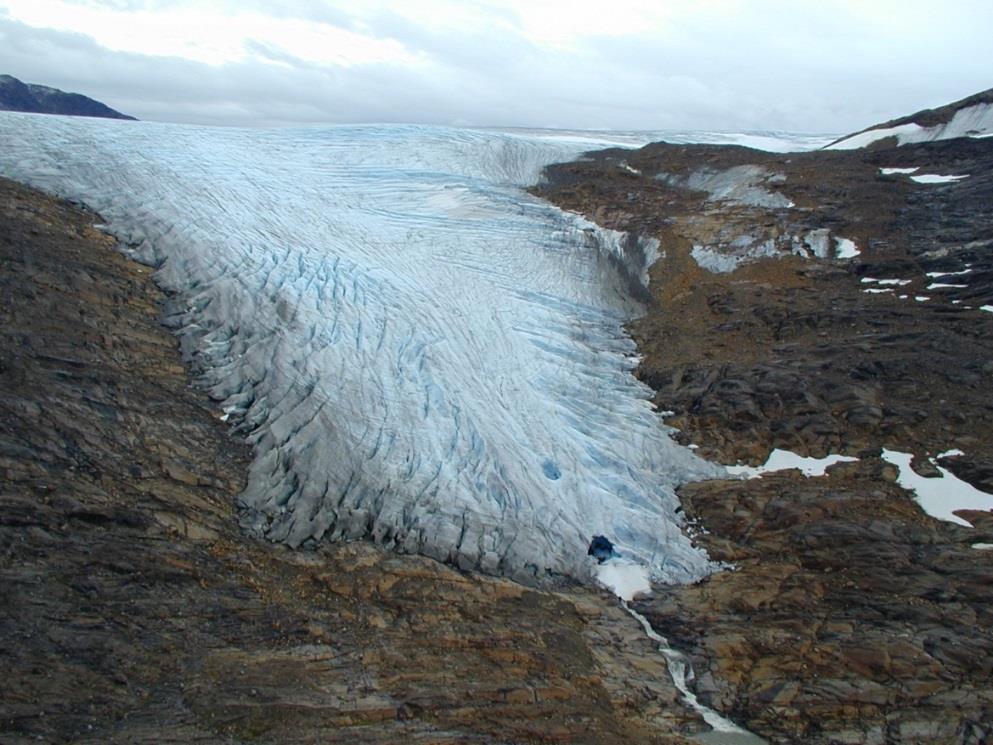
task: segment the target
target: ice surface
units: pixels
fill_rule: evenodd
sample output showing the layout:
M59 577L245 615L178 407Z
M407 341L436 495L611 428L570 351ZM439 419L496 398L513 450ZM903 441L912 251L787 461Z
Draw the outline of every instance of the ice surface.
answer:
M951 183L968 178L968 175L948 175L926 174L915 176L911 176L912 181L923 184L936 184Z
M910 466L913 454L883 449L882 457L899 469L898 483L907 490L914 492L916 500L927 514L940 519L972 527L967 521L953 514L954 511L963 509L988 511L993 509L993 495L979 490L968 483L959 479L947 469L935 464L941 474L941 478L926 478L918 475Z
M960 109L949 122L931 127L925 127L912 123L889 128L872 129L849 137L828 147L827 149L854 149L861 148L888 137L896 137L899 145L950 139L961 137L984 137L993 135L993 104L979 104ZM903 172L895 169L883 169L898 172Z
M819 458L801 456L790 451L779 449L774 449L764 465L755 467L747 466L730 466L726 468L731 474L745 476L750 479L758 478L767 473L792 469L798 469L807 477L824 475L828 467L840 462L855 462L858 458L834 454Z
M0 117L0 173L91 205L137 258L158 267L155 278L174 294L166 319L231 425L255 448L247 489L240 497L246 528L295 547L322 539L372 538L388 546L527 580L553 572L589 578L586 549L592 535L603 534L661 581L692 581L713 569L706 556L682 534L675 485L723 472L673 442L651 407L651 391L632 376L636 350L622 327L636 313L657 244L606 231L527 195L519 186L536 180L544 164L576 157L592 143L515 133L408 126L349 126L284 130L241 130L2 113Z

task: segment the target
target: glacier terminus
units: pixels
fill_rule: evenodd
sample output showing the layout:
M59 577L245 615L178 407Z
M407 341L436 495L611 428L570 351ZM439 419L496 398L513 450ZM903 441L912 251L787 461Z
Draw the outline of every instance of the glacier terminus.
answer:
M587 547L594 534L608 536L622 556L648 567L654 580L684 582L701 578L715 567L683 532L675 489L680 483L725 473L674 442L650 402L651 391L632 375L638 357L623 324L639 313L658 242L606 231L527 194L546 164L573 159L592 148L646 142L635 138L398 125L255 130L60 118L0 113L0 173L82 203L97 211L130 255L156 268L156 279L172 295L165 321L177 332L185 356L231 426L255 448L246 490L239 498L245 528L297 548L323 540L372 539L393 548L535 583L560 574L586 580L592 575Z

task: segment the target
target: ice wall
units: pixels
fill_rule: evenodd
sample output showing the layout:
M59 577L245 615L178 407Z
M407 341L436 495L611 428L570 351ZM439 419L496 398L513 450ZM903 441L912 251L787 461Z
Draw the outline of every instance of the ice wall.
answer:
M255 446L248 487L240 499L247 528L296 547L318 540L370 537L386 545L524 579L556 573L588 577L587 545L593 534L607 535L627 557L649 565L658 579L687 581L709 572L709 561L681 532L674 486L718 471L671 441L649 402L650 392L631 375L636 351L621 325L639 310L637 295L659 246L604 231L528 196L519 186L535 181L543 164L573 158L592 144L521 134L404 126L257 131L0 114L0 172L94 207L135 257L158 267L156 279L177 295L167 319L227 420Z

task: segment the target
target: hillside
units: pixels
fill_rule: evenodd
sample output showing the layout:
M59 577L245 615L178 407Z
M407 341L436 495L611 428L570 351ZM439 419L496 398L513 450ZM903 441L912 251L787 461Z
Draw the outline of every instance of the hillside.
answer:
M882 147L920 142L945 140L963 137L974 137L993 136L993 89L989 89L956 102L933 109L929 109L873 126L842 138L829 145L827 149L848 149L866 147Z
M121 113L100 102L80 94L66 92L46 86L25 83L9 75L0 75L0 110L19 112L107 118L126 120L136 120L135 118Z
M993 138L952 136L950 124L988 111L988 93L926 117L918 115L870 129L864 147L778 155L740 147L655 144L636 151L608 150L549 169L535 193L608 227L658 239L664 256L651 268L651 304L646 315L628 326L643 354L637 375L656 390L655 402L681 441L724 463L763 464L776 448L809 458L841 454L853 459L814 479L791 469L746 481L713 481L684 486L679 494L710 555L737 567L692 587L669 587L635 604L657 628L694 654L700 698L775 742L978 743L991 736L993 647L987 598L993 574L988 551L993 533L993 408L988 395L993 377ZM928 137L901 145L889 131L925 132ZM962 494L975 496L977 508L963 510Z

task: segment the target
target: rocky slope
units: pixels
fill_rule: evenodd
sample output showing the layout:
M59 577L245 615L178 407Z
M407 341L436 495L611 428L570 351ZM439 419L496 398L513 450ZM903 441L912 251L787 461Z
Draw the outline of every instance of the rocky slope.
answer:
M92 227L97 217L6 181L0 181L0 626L4 675L0 679L0 741L7 742L345 742L349 743L684 742L681 732L700 731L701 722L679 703L662 658L634 621L608 595L578 588L556 593L534 591L515 583L463 573L428 559L393 555L366 543L333 544L308 553L251 540L240 531L232 508L248 463L247 447L232 438L179 362L176 340L156 322L162 297L145 268L122 258L110 239Z
M690 588L661 588L637 607L696 658L701 697L776 742L981 743L993 735L993 636L990 632L991 553L972 546L991 542L991 513L963 513L973 528L929 518L897 483L897 470L879 457L882 447L914 453L917 472L937 477L936 456L956 447L965 455L937 460L978 487L993 493L993 252L993 139L959 138L897 146L893 137L865 149L775 155L737 147L653 145L634 152L606 151L550 169L536 193L607 226L658 238L666 255L652 269L652 305L646 316L629 326L644 356L639 371L682 439L724 463L762 463L774 447L816 457L839 452L861 459L809 480L794 471L749 481L708 482L681 489L685 512L701 526L699 541L713 555L737 567ZM942 113L945 122L976 102L969 99Z
M0 110L8 111L108 118L127 120L135 120L135 118L121 113L98 101L77 93L70 93L46 86L34 84L27 84L10 75L0 75Z

